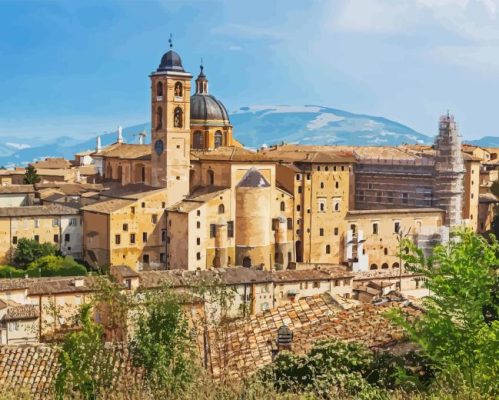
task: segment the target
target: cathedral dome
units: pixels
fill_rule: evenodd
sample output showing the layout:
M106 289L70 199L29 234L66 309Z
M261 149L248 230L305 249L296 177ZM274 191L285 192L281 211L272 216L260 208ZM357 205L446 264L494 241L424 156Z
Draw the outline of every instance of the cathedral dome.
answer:
M230 125L228 114L226 109L222 102L216 99L213 95L196 93L191 98L191 105L190 114L191 122L195 124L207 121L222 121L224 125Z
M170 50L162 56L161 62L156 72L170 71L185 72L183 67L181 58L177 52Z

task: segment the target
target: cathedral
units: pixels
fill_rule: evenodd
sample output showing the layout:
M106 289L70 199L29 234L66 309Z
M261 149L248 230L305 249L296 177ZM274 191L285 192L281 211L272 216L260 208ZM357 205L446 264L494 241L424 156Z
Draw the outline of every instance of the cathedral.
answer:
M135 269L174 269L197 270L236 266L276 269L296 268L300 265L343 265L355 271L401 268L399 242L402 237L409 237L425 249L447 238L453 228L463 225L478 229L479 187L480 160L461 151L461 141L453 116L447 115L441 117L438 136L434 146L369 147L279 145L254 151L247 149L236 140L227 110L221 101L210 93L208 79L202 65L191 89L193 76L184 69L180 55L171 48L163 56L157 69L151 73L151 144L124 144L120 130L115 144L102 148L99 141L92 158L109 188L83 207L83 253L86 261L95 265L127 265Z

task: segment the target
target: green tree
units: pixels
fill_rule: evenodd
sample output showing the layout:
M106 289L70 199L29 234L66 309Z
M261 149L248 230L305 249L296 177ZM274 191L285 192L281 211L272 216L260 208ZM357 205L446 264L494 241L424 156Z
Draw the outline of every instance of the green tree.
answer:
M37 173L37 170L31 165L29 165L26 169L26 171L23 180L24 184L34 184L40 182L41 178L40 177Z
M150 291L142 294L143 300L139 311L136 316L134 338L131 344L131 352L135 365L144 368L147 385L158 397L169 398L178 395L186 390L196 377L197 373L194 341L182 306L183 300L168 287L164 287L156 291Z
M489 243L482 237L468 230L460 230L449 244L437 246L430 257L426 258L422 251L408 240L404 243L411 251L403 256L409 270L423 275L430 294L424 301L425 312L416 320L407 319L401 314L393 315L394 320L405 328L410 338L421 346L423 352L431 361L440 379L449 379L458 391L457 381L461 381L464 387L479 391L486 395L499 395L499 382L497 378L499 371L499 321L488 322L483 314L485 308L497 313L497 306L492 299L493 289L496 279L496 267L498 263L499 245L493 235Z
M56 246L50 243L39 243L34 240L25 238L21 238L18 242L15 252L14 259L14 263L19 267L24 269L31 263L42 257L47 256L53 256L58 254L58 250Z
M91 314L91 306L87 304L82 307L80 316L81 330L67 335L64 341L59 358L60 367L55 382L55 392L58 399L74 398L95 399L101 392L109 390L113 381L114 367L114 362L102 340L103 330L101 326L92 321Z

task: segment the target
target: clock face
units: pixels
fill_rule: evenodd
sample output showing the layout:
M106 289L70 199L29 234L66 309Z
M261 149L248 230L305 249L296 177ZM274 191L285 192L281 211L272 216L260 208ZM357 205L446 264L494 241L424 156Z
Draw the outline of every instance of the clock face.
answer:
M163 141L159 139L159 140L156 141L154 147L156 152L158 156L161 155L164 149L164 145Z

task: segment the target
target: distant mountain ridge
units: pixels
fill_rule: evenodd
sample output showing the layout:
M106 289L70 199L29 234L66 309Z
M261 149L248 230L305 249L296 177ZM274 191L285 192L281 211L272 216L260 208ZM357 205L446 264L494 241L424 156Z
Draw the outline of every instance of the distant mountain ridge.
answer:
M294 106L284 105L256 105L240 108L229 114L234 128L234 137L246 146L252 148L284 142L306 145L397 145L407 143L432 144L433 138L398 122L381 117L352 113L347 111L315 105ZM3 137L0 146L0 166L25 165L29 162L47 157L64 157L72 160L75 153L95 149L95 136L84 139L63 136L51 140L41 139L32 138L28 144L14 137ZM124 141L128 143L138 143L138 133L144 130L148 133L146 143L150 140L150 122L123 128ZM499 147L499 137L487 136L477 140L465 141L483 147ZM116 141L116 131L101 135L102 145L106 146Z

